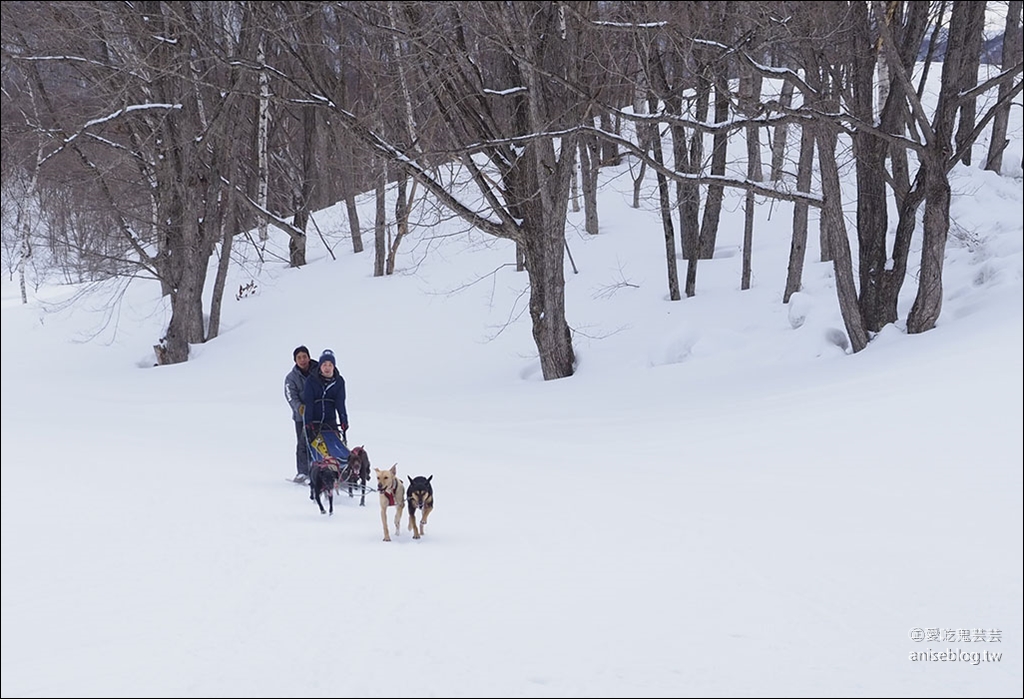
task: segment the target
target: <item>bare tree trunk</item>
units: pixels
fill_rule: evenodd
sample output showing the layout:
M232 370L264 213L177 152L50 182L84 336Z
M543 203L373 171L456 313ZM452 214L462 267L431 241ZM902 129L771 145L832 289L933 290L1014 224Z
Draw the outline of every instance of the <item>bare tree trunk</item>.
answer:
M744 65L740 74L740 101L741 109L746 115L751 116L755 115L760 101L762 79L759 73L755 73ZM748 169L747 167L748 178L758 182L763 180L763 170L761 152L759 127L752 124L746 127Z
M827 230L823 224L824 220L819 227L819 261L824 262L830 262L834 261L834 257L831 239Z
M27 305L26 276L26 269L32 257L32 246L31 241L32 223L39 198L38 187L40 167L44 156L44 146L41 140L36 145L36 159L28 176L28 181L24 192L15 205L18 211L17 218L17 225L19 233L19 251L17 268L19 283L20 298L23 305ZM26 83L26 90L34 119L39 120L39 110L36 98L36 94L31 81Z
M788 122L782 122L775 127L772 145L771 181L780 182L783 178L788 133ZM794 85L789 81L785 81L782 86L779 100L782 108L788 110L792 105L792 100L794 92Z
M664 235L669 297L672 301L681 300L678 277L677 262L670 196L667 178L659 170L656 175L658 186L660 208ZM662 145L660 136L656 135L652 140L653 158L661 166L664 162Z
M289 259L290 267L300 267L306 264L307 228L316 185L315 148L316 138L316 108L311 105L303 106L303 145L300 191L294 203L294 212L293 223L295 231L290 233L289 244Z
M621 164L621 156L617 144L607 139L603 139L599 144L600 155L599 166L617 166ZM602 109L599 113L599 122L602 130L607 132L619 134L620 129L620 124L616 118L614 124L611 116L607 110Z
M238 206L239 195L235 187L226 187L226 205L217 208L221 237L220 253L212 293L209 322L207 332L207 339L218 337L225 288L230 265L233 240L241 231L241 224ZM227 182L235 183L239 167L240 137L228 138L226 159Z
M712 259L715 251L725 189L722 185L711 183L707 188L707 193L700 233L699 254L702 259ZM714 80L715 92L715 123L724 123L729 119L731 99L728 86L728 79L724 72L725 68L716 64L711 67L715 74ZM713 137L711 172L712 176L724 176L727 160L728 137L723 131L717 131Z
M633 189L632 208L639 209L640 205L641 192L646 170L646 161L641 161L636 177L633 178Z
M344 199L350 231L350 236L352 241L353 253L360 253L364 250L359 219L358 208L356 204L355 195L351 189L347 189Z
M222 233L221 246L211 300L209 325L207 331L207 339L212 339L219 336L219 328L222 311L223 298L229 269L234 238L239 232L239 226L234 205L229 205L228 214L221 223ZM228 193L229 197L233 198L233 194Z
M349 225L349 229L353 252L357 254L364 250L358 208L356 203L357 185L351 168L346 166L342 168L341 174L343 197ZM357 158L357 150L354 143L346 140L345 149L349 163L355 162ZM378 175L383 177L386 185L386 163L373 161L378 168Z
M750 288L751 275L755 201L753 191L748 191L745 197L744 228L742 255L741 290L746 290ZM762 82L760 76L744 66L740 75L740 101L741 109L747 116L752 116L756 113L759 102ZM748 125L746 129L747 161L747 178L752 181L759 181L763 179L759 130L756 125Z
M645 153L651 149L653 140L657 133L656 127L642 123L636 125L638 145ZM641 159L639 169L633 179L633 190L632 207L637 210L640 206L640 200L643 183L646 171L646 161ZM638 84L634 92L633 110L637 115L646 113L646 102L644 98L645 84L642 72L638 77Z
M882 296L888 306L886 313L896 318L899 294L905 278L909 259L911 245L917 221L917 213L925 196L922 170L918 174L919 181L912 187L908 187L906 193L899 202L899 210L893 247L891 268L887 269L882 278L883 287Z
M403 238L408 234L410 210L416 187L416 183L414 179L410 189L408 175L403 171L398 174L395 208L396 233L389 248L386 274L393 274L397 255L397 251Z
M681 242L687 265L684 289L687 298L692 298L696 293L696 282L699 259L700 235L700 185L696 182L686 182L681 184L679 191L680 197ZM710 105L710 97L712 82L708 77L710 69L703 65L697 71L697 96L694 115L698 121L706 122ZM685 159L686 167L685 172L697 174L703 169L704 154L704 133L695 129L689 139L688 147L682 153ZM678 131L682 135L684 131L681 127Z
M694 180L676 182L677 205L681 228L680 243L682 257L687 260L696 260L697 256L699 236L699 186ZM693 154L688 151L686 131L681 127L672 127L675 170L689 174L698 175L701 164L701 154L698 146ZM699 141L701 134L694 134L695 141ZM696 272L694 267L694 278Z
M933 328L941 312L943 297L942 277L945 249L949 227L949 209L951 194L948 178L945 174L942 162L933 162L925 165L925 204L923 220L924 235L917 295L907 319L907 329L910 334L921 333Z
M264 211L268 210L269 165L268 156L270 91L268 74L265 68L266 59L265 38L261 36L257 50L257 62L260 69L258 74L259 90L257 125L257 141L256 145L258 162L257 187L256 201L259 208ZM265 216L261 216L258 220L258 238L261 243L266 243L268 239L268 223Z
M387 242L386 203L386 185L387 181L386 162L380 161L375 189L375 276L381 276L376 271L379 267L383 274L390 274L394 266L394 260L386 260L387 251L390 247Z
M883 275L886 269L888 220L885 161L889 143L878 135L865 129L856 129L852 135L857 188L856 205L856 225L858 240L860 311L868 331L876 332L892 320L885 315L886 304L881 296ZM852 96L849 100L853 114L865 123L876 123L875 96L876 41L873 47L872 23L866 2L851 3L852 42L848 82Z
M845 227L838 170L835 158L836 136L832 125L822 124L816 127L823 202L822 211L822 233L828 237L833 256L833 267L837 293L840 309L853 352L858 352L866 347L869 339L860 314L852 265L852 259Z
M570 186L570 207L572 212L577 213L580 211L580 204L579 169L578 169L573 172L573 174ZM582 151L581 153L581 168L582 166Z
M960 73L961 84L964 90L969 90L977 84L987 2L968 2L969 9L964 16L964 20L967 24L963 33L965 44L963 49ZM976 138L973 133L977 116L977 98L967 95L962 95L959 100L959 123L955 140L957 151L962 153L961 162L965 165L970 165L972 161L972 145Z
M402 46L398 32L394 30L396 22L396 10L393 2L388 1L387 7L392 29L392 40L391 47L393 61L397 70L402 100L404 123L406 134L409 140L408 147L416 152L420 150L417 144L419 140L419 131L413 108L413 100L406 73L406 62L403 58Z
M398 74L403 108L403 123L408 142L407 148L416 154L420 154L420 130L417 122L403 54L403 47L397 31L392 31L391 53ZM409 230L409 220L412 196L408 191L408 173L403 169L398 173L395 209L395 221L396 233L389 246L386 270L387 275L393 274L398 248ZM397 22L397 13L394 3L389 1L387 7L392 30Z
M187 361L190 353L190 345L202 343L205 339L205 331L203 322L202 299L206 273L206 264L196 264L196 260L187 255L172 255L169 259L167 274L171 280L173 291L170 297L171 305L171 316L166 334L162 340L163 350L162 363L173 364ZM183 175L180 187L172 187L168 194L169 216L165 217L172 231L170 238L175 243L174 250L185 249L197 252L204 248L205 227L214 223L206 221L201 214L202 208L197 200L201 195L198 176ZM182 172L196 172L180 160ZM180 139L171 139L171 143L180 142Z
M302 3L259 3L260 7L269 6L277 7L284 17L275 18L276 24L301 28L302 32L296 39L286 35L279 40L283 43L301 49L297 70L307 70L306 77L315 85L310 96L316 96L309 104L317 105L323 95L331 94L333 108L346 111L354 107L350 99L349 70L356 71L363 66L348 65L349 37L331 35L336 27L319 15L304 8ZM359 150L357 142L337 119L324 120L331 149L330 163L340 163L333 178L321 175L317 179L317 190L331 196L331 200L344 202L353 253L358 254L364 251L359 213L356 200L363 184L360 180L362 173L372 172L376 165L372 157ZM316 162L319 170L326 170L325 157L319 157ZM377 77L369 70L360 78L371 82ZM371 176L368 182L374 182L376 178ZM380 264L383 271L383 255Z
M802 289L802 272L805 259L808 230L808 204L799 201L794 203L793 230L783 302L788 303L792 295ZM801 138L797 177L797 191L809 193L812 181L815 140L814 132L810 125L805 124L801 126Z
M1007 4L1007 13L1003 37L1002 60L1002 70L1007 71L1022 59L1021 31L1020 30L1023 0L1010 0ZM1002 168L1003 152L1008 145L1007 132L1010 113L1010 105L1008 99L1005 106L997 108L994 118L985 169L999 173ZM998 97L1000 101L1006 100L1013 85L1013 79L1008 77L999 86Z
M877 100L874 104L875 116L879 115L888 98L890 87L890 74L888 64L887 53L884 51L879 51L877 57L877 61L875 70L877 77ZM897 3L889 3L891 7Z
M565 281L564 277L565 231L565 213L567 209L569 181L575 163L576 139L569 136L561 145L561 157L556 159L553 143L547 139L534 142L526 147L521 167L508 174L520 209L524 213L522 235L526 270L530 283L529 309L534 341L538 349L542 374L545 380L569 377L575 372L575 358L570 330L565 317ZM529 71L527 81L534 95L535 80L540 77ZM536 190L540 196L524 199L520 193ZM541 163L554 163L550 170ZM531 120L535 123L538 115L534 113Z
M28 263L31 258L32 248L30 240L31 227L28 221L29 214L23 208L19 210L18 217L21 231L19 247L19 258L17 268L18 273L20 297L23 305L27 304L26 277L25 269Z
M565 281L564 277L565 223L571 174L576 167L577 135L563 136L556 154L554 139L547 137L537 138L527 143L522 157L508 173L515 204L524 214L520 230L531 288L529 306L534 340L538 350L543 379L550 380L572 376L575 369L575 355L565 311ZM542 63L538 54L540 47L529 41L524 41L522 59L516 63L530 97L525 101L523 114L528 133L540 134L548 120L550 106L543 97L546 79L537 69ZM499 13L507 37L529 29L531 19L513 6L507 6ZM554 36L566 37L564 7L549 8L546 25L558 30ZM560 40L551 50L561 53L568 74L576 78L576 57L571 54L569 44ZM573 116L579 121L585 114L577 107Z
M755 201L753 192L747 192L745 197L744 214L744 230L742 250L741 281L741 290L746 290L750 289L752 258L752 244L754 224Z
M585 231L591 235L597 235L599 231L597 200L598 160L601 147L594 136L584 136L579 139L579 147L580 165L578 169L582 182L584 209Z
M37 186L38 178L38 166L33 170L24 193L20 194L19 199L14 205L17 209L16 223L19 234L19 251L17 268L21 301L23 305L27 305L26 276L26 269L31 259L32 253L31 235L32 231L32 223L35 216L33 211L36 207L38 200Z
M976 44L972 37L982 31L985 4L956 0L951 10L947 51L943 64L941 85L933 123L934 136L919 155L924 172L925 204L921 264L917 294L907 319L907 331L912 334L925 332L933 328L941 312L943 291L942 280L945 249L948 236L951 193L948 177L947 156L952 149L953 128L958 109L962 107L962 93L972 87L977 78L977 65L970 48ZM961 130L957 134L957 149L969 148L970 142L963 142L963 117L961 113ZM973 110L970 119L973 125Z
M31 240L33 219L37 216L34 212L38 204L39 196L37 189L39 166L43 153L41 148L37 155L37 161L30 176L24 193L19 197L20 201L15 204L17 208L17 226L19 233L19 252L17 268L21 301L23 305L27 304L26 277L26 269L32 257L32 247Z
M871 232L874 238L861 243L861 306L867 328L876 331L897 320L899 295L906 272L911 241L916 224L917 210L923 198L923 187L911 185L907 152L901 144L891 141L883 147L872 137L857 141L865 149L867 159L873 161L873 168L858 166L858 182L885 176L884 161L888 153L892 169L890 181L896 202L898 214L895 239L888 253L888 217L883 221L874 220L870 212L863 212L858 206L858 216L874 222ZM928 3L916 2L907 4L905 15L899 5L890 3L881 19L876 16L873 21L862 15L860 31L862 51L870 43L881 49L880 57L885 56L886 71L890 78L886 102L880 106L879 125L882 131L902 138L909 126L916 130L920 125L913 119L908 122L908 116L919 109L920 103L910 78L927 31L929 19ZM873 198L879 206L887 202L884 191ZM867 182L864 189L871 191L878 183ZM880 29L881 35L874 41L875 29ZM870 90L866 84L859 89Z
M559 309L564 309L564 294L565 285L563 263L564 235L555 235L553 231L530 237L537 244L525 246L526 270L529 276L531 290L529 305L534 341L539 351L539 358L543 377L547 380L572 376L575 360L569 327L564 320L564 310L559 323ZM539 248L548 247L542 253Z
M184 269L180 278L181 282L176 293L171 296L171 317L165 337L162 343L164 347L163 363L170 364L185 362L189 358L191 344L200 344L205 340L203 325L202 300L203 281L195 268Z

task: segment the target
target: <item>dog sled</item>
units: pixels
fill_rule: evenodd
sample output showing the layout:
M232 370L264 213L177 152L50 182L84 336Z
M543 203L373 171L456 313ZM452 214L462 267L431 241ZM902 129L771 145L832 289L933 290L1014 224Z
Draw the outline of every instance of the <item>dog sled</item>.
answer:
M364 507L367 482L370 475L370 464L365 449L360 445L350 450L347 445L347 436L344 430L339 431L335 426L307 424L305 432L311 460L310 475L311 499L316 499L317 484L330 483L334 492L340 493L345 488L350 496L354 497L356 488L360 489L360 505Z

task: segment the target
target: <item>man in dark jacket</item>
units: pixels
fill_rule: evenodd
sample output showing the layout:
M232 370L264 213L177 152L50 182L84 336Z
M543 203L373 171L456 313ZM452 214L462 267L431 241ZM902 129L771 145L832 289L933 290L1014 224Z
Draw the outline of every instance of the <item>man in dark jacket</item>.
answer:
M304 431L303 404L302 400L304 387L308 377L317 370L317 362L312 360L308 348L299 345L293 352L294 365L285 378L284 386L285 398L291 408L296 437L296 469L297 473L294 480L301 483L308 481L310 461L310 453Z
M311 371L303 389L303 401L308 436L312 442L317 436L322 438L330 454L340 459L343 463L347 461L349 452L339 433L339 428L343 432L348 430L348 418L345 404L346 396L345 381L337 370L335 356L330 349L323 351L318 361L316 371Z

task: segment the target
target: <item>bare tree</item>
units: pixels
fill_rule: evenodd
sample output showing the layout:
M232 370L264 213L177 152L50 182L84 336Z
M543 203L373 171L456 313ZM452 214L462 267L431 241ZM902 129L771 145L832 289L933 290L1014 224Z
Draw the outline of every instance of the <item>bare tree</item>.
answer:
M563 263L565 214L578 139L569 128L580 124L583 112L582 101L569 94L556 94L547 76L551 71L575 79L577 30L559 6L541 3L461 5L425 3L395 3L400 30L414 48L422 92L432 101L431 112L440 116L451 133L450 142L475 144L449 153L463 164L488 207L484 209L450 188L393 137L333 103L329 105L336 120L353 136L388 160L407 169L436 198L484 233L515 241L522 249L530 282L530 315L544 379L553 379L572 375L575 357L565 316ZM301 77L315 94L331 94L311 70ZM489 156L483 165L473 160L473 150ZM504 67L504 72L478 70L481 64Z
M387 181L386 162L382 159L377 159L379 166L379 173L375 189L375 223L374 227L375 233L375 276L392 273L394 268L394 257L386 255L390 248L387 239L386 187Z
M599 231L599 223L597 206L598 184L600 165L600 143L594 134L579 139L579 169L574 171L574 179L577 171L582 182L582 190L584 206L584 230L591 235L597 235Z
M1006 77L1000 82L998 96L999 102L1003 105L995 112L985 169L997 172L1001 172L1003 153L1009 142L1006 137L1010 111L1010 103L1006 96L1012 91L1013 83L1010 73L1014 65L1021 63L1024 52L1024 41L1022 41L1022 7L1024 3L1020 0L1010 0L1007 4L1007 11L1003 35L1002 58L1002 69Z
M259 94L257 105L258 110L256 136L256 150L258 165L256 204L263 209L268 209L269 166L268 157L270 97L269 78L268 71L260 70L258 74ZM258 41L256 58L257 64L261 66L266 65L266 56L265 37L261 35ZM261 217L258 224L259 240L262 245L268 241L268 227L266 218Z
M882 286L878 281L884 272L887 253L886 238L888 220L885 163L889 143L871 130L861 129L852 134L854 160L856 164L857 197L856 201L859 260L860 306L867 328L876 332L885 322L879 308L882 303ZM876 68L876 52L873 47L877 40L872 36L872 22L866 1L850 3L848 18L849 41L852 45L848 60L851 64L848 81L847 101L851 112L865 123L875 122ZM894 24L894 13L890 7L884 18L876 18ZM897 95L890 89L886 94L893 96ZM889 116L894 113L890 107Z
M744 201L744 229L742 249L741 280L740 289L745 290L750 289L751 279L755 199L753 191L747 190ZM739 97L742 112L749 116L753 116L758 112L762 82L759 75L745 64L741 68ZM747 178L752 181L759 181L763 179L759 130L756 124L751 123L746 126L747 166Z
M305 264L307 227L317 206L345 201L354 253L363 249L355 195L376 190L375 275L394 271L396 252L426 196L480 231L515 243L518 269L527 271L533 336L545 379L570 376L575 358L564 299L565 223L572 183L581 175L588 232L598 232L598 168L626 152L640 168L633 187L637 207L646 171L654 170L663 217L670 298L679 299L673 214L679 212L679 249L688 260L685 294L696 294L697 260L713 256L725 188L742 191L746 200L742 286L749 286L756 196L796 203L785 301L800 287L810 207L822 207L821 255L834 263L838 301L855 352L865 347L870 333L893 321L921 205L925 208L921 276L907 328L916 333L932 328L941 309L941 272L949 221L949 169L968 158L977 135L993 120L993 143L986 166L998 169L1010 101L1020 94L1020 1L1011 1L1002 74L979 84L977 60L984 3L942 2L935 20L925 2L760 3L308 2L3 3L4 188L19 170L37 193L51 255L70 271L156 278L170 298L171 318L159 351L162 361L186 360L189 345L216 335L233 240L245 231L271 223L290 235L289 264ZM939 106L926 108L922 91L929 61L916 85L910 82L930 23L937 25L927 56L932 56L947 5L951 8ZM855 274L837 174L848 142L857 168L857 270ZM784 170L786 129L796 122L802 130L796 181ZM207 328L202 307L210 256L220 252ZM761 181L761 132L774 134L771 180ZM746 156L727 163L729 138L746 134ZM978 113L975 100L998 87L997 104ZM896 196L896 235L890 240L889 190ZM783 81L778 92L761 95L761 80ZM823 189L812 192L815 149Z
M960 53L959 64L960 81L966 89L977 85L981 57L987 2L971 2L973 11L963 21L968 25L957 40L963 42L963 46L953 53ZM970 165L972 161L972 146L977 137L973 132L976 126L977 112L977 93L970 92L960 97L958 107L958 124L954 140L961 162L965 165ZM948 39L953 42L953 36Z
M9 213L13 213L14 225L10 228L16 232L16 267L22 304L28 304L26 285L26 268L29 264L32 256L32 234L34 225L40 218L38 209L39 195L39 172L45 153L42 139L36 138L35 159L26 164L27 172L20 169L15 177L5 178L4 195L4 220L8 218ZM39 122L35 95L31 82L25 85L31 112L22 114L25 123ZM8 213L8 208L14 210Z
M670 201L669 182L665 172L667 168L664 161L661 136L659 132L652 142L652 153L653 161L657 166L656 175L665 249L669 300L676 301L681 299L678 276L677 260L672 212L673 208ZM652 95L650 108L652 112L657 111Z
M721 216L725 185L711 181L708 186L700 232L699 247L699 258L704 259L712 259L717 242L717 235ZM725 124L730 116L731 96L727 76L728 64L723 60L711 65L709 69L713 72L713 80L715 96L714 105L714 124ZM713 134L712 155L710 173L712 177L725 177L727 158L728 132L720 129Z
M794 205L791 246L787 272L787 278L782 303L788 303L792 295L802 289L802 274L807 244L809 204L798 201ZM814 131L809 124L801 125L801 135L796 187L799 192L810 192L812 182L815 136Z
M823 121L816 125L816 141L822 184L822 226L829 240L833 256L833 266L840 309L853 351L858 352L866 347L869 339L857 302L856 286L852 269L852 259L842 211L842 198L836 159L836 125Z
M398 172L398 179L396 184L395 217L396 232L387 248L387 262L385 272L388 276L394 273L399 246L403 239L410 233L410 214L411 204L414 200L417 183L415 179L410 180L406 171Z
M143 2L133 6L70 2L40 4L32 9L47 31L18 32L20 16L5 18L5 36L19 43L18 58L40 99L48 129L40 131L51 144L41 167L73 168L81 189L90 189L114 215L122 243L122 262L133 267L132 275L147 274L160 280L170 297L171 315L166 334L158 345L158 359L169 364L187 360L190 345L207 340L202 300L209 258L222 235L220 224L228 198L220 196L228 166L229 143L240 138L234 112L246 97L241 73L231 71L219 56L234 52L254 56L255 46L246 42L244 31L229 37L229 32L247 26L243 5L219 2L206 4ZM70 93L72 71L84 88L76 97Z
M770 180L777 182L783 179L783 171L787 149L788 130L789 122L783 122L776 126L772 137L771 148L772 157L771 157ZM779 99L779 103L782 109L787 110L792 108L794 85L788 81L782 83Z
M858 128L854 133L854 151L857 156L859 264L860 272L860 307L867 328L874 333L897 319L898 294L907 265L917 205L910 206L918 197L910 192L909 169L905 144L891 139L903 134L908 127L908 95L917 93L907 79L890 79L878 117L880 133ZM905 12L901 3L891 3L884 15L871 20L866 12L856 12L858 46L862 49L859 78L853 89L852 110L864 124L876 121L874 109L867 105L867 95L872 89L865 72L870 70L869 45L878 46L878 53L888 56L884 63L888 75L909 76L914 66L927 31L928 9L926 2L907 3ZM884 185L890 183L900 208L897 239L890 254L888 246L888 206ZM885 162L887 155L892 164L892 174L886 173Z
M951 195L948 173L961 154L954 153L951 159L954 121L959 108L969 101L973 118L973 101L971 89L976 84L977 62L968 52L969 47L977 45L977 39L983 28L985 3L956 0L952 5L949 32L938 101L926 144L919 154L922 161L924 188L923 244L917 295L907 319L908 332L917 333L930 330L938 319L942 304L942 272L949 226L949 211ZM962 150L970 148L977 136L959 134L957 146Z

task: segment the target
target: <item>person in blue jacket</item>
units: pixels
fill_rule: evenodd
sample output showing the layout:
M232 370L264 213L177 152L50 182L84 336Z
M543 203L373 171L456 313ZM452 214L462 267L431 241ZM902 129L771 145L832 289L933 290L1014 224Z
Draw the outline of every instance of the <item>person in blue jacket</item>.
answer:
M346 399L345 380L338 371L335 355L330 349L325 349L318 359L316 371L311 371L303 389L304 418L309 439L312 444L318 435L322 438L330 454L340 459L343 463L347 462L349 452L341 436L348 428L348 417L345 403Z

